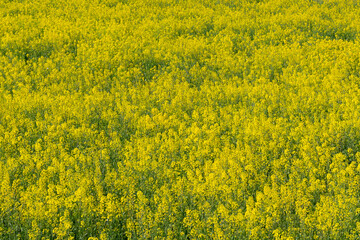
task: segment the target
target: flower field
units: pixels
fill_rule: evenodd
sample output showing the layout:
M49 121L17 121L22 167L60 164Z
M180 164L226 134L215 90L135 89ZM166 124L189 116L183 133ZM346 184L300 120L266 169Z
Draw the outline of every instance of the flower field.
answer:
M360 2L355 0L71 0L0 0L0 239L71 240L149 239L360 239Z

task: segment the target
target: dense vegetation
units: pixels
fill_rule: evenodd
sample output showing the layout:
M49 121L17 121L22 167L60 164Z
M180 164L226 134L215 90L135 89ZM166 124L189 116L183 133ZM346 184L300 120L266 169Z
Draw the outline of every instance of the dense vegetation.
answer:
M183 0L0 0L0 239L333 239L360 239L360 3L356 0Z

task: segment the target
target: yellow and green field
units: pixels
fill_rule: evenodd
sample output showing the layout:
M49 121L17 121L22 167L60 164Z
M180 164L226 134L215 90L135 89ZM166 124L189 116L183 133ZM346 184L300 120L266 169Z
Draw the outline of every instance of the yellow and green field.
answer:
M90 240L131 239L360 239L360 1L354 0L0 0L0 239L58 239Z

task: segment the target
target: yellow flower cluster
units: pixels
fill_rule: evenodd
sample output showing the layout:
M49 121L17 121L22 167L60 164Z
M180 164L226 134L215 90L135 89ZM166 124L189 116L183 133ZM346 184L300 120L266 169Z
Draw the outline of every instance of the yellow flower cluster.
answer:
M360 5L357 0L184 0L0 0L0 239L99 239L360 239Z

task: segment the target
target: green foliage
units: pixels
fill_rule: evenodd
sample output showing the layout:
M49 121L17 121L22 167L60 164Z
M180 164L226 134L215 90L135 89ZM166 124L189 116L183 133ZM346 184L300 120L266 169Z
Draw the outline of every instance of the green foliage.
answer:
M357 1L333 0L240 0L185 0L59 0L9 1L1 0L0 8L0 239L298 239L359 239L360 231L360 73L359 53L360 7Z

